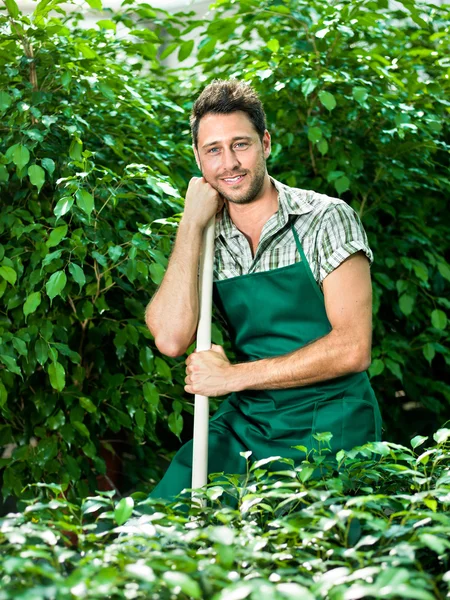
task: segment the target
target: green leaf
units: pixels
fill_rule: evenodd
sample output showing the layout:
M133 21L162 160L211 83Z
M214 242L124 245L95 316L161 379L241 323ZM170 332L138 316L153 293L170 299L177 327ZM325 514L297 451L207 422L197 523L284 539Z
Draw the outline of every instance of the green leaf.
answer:
M386 366L391 372L395 377L402 381L403 381L403 376L400 367L400 365L396 362L386 357L385 362Z
M116 506L114 512L114 519L116 523L120 526L128 520L132 514L134 506L134 501L132 497L127 497L121 499Z
M7 8L8 12L12 18L17 19L19 16L20 12L18 6L15 1L16 0L4 0L4 2Z
M49 174L51 176L53 173L55 169L55 163L52 159L48 158L42 158L41 163L44 168Z
M13 286L15 284L17 279L17 275L14 269L10 267L6 266L1 266L0 269L0 276Z
M16 362L16 359L10 356L3 354L1 355L0 356L0 361L6 366L8 371L21 375L21 371Z
M274 38L267 42L267 47L273 52L278 52L280 45L278 39Z
M27 298L23 306L23 311L25 318L30 314L34 313L37 308L41 302L41 292L32 292Z
M360 103L363 104L366 99L368 95L368 91L366 88L357 86L353 88L352 93L355 100Z
M177 42L169 44L161 53L160 58L162 60L163 60L173 53L176 48L179 47L179 43Z
M329 146L327 141L325 138L321 138L317 145L317 147L319 151L322 155L326 154L329 148Z
M435 344L429 343L423 347L423 354L426 359L430 365L431 366L432 361L435 356L436 353L434 345Z
M336 190L339 195L346 191L350 188L350 181L347 176L343 176L335 180L334 185L334 186Z
M103 9L101 0L86 0L90 7L97 10L101 10Z
M336 106L336 101L334 96L330 93L325 91L322 91L318 93L319 99L322 104L326 108L330 111L332 111Z
M30 159L30 154L26 146L19 144L15 149L12 156L13 163L20 169L24 167L28 163Z
M64 271L57 271L52 274L50 278L46 284L46 290L47 294L52 301L57 295L61 295L61 293L64 289L67 281L66 275Z
M86 425L80 421L73 421L72 424L75 429L83 436L88 438L90 437L90 433Z
M152 263L149 267L150 276L153 282L157 285L159 285L164 277L165 271L164 267L160 264L156 263Z
M28 168L28 175L31 183L38 188L38 193L39 193L45 181L45 172L43 168L38 165L34 164Z
M415 298L407 294L402 294L400 297L399 302L399 306L401 311L405 316L409 316L412 313L415 302Z
M42 365L46 364L45 363L48 359L48 344L44 339L40 338L36 340L35 347L35 352L37 361Z
M69 155L71 159L75 161L80 162L82 158L82 143L79 139L75 138L74 138L71 143L70 147L69 148Z
M48 367L47 371L49 376L51 385L55 390L60 391L64 390L65 384L65 371L63 365L58 362L51 362Z
M82 210L89 216L94 208L94 199L92 195L86 190L82 189L78 189L76 193L77 206Z
M163 358L157 357L155 359L155 363L156 371L162 378L167 380L171 380L171 369L167 362L162 359Z
M431 321L434 328L438 329L443 330L446 328L447 322L447 316L442 310L436 309L431 313Z
M46 242L46 246L49 248L58 245L62 239L66 236L68 229L68 225L64 224L52 230L48 239Z
M116 29L116 24L114 21L110 20L106 19L108 20L100 20L95 23L102 29L113 30L115 33Z
M79 284L79 285L80 292L83 286L86 282L86 278L83 269L78 265L72 262L68 265L69 272L71 273L71 274L75 282Z
M308 78L302 83L301 90L305 97L305 98L311 93L312 93L317 86L319 82L318 79L314 79Z
M65 196L59 200L54 209L54 213L58 218L61 217L67 213L71 208L74 202L74 198L70 196Z
M9 173L6 166L2 164L0 164L0 183L5 182L7 182L9 179Z
M437 266L439 272L441 276L449 281L450 281L450 267L447 263L439 262Z
M194 40L190 40L181 44L178 54L178 58L179 62L183 62L186 58L188 58L192 51L194 47Z
M310 127L308 130L308 139L313 143L317 143L322 137L322 132L320 128L315 126L314 127Z
M151 407L157 410L159 405L159 395L158 391L156 387L153 383L147 382L143 386L143 391L144 397L146 401Z
M188 598L201 599L203 596L201 589L198 583L188 575L182 572L172 571L165 571L162 576L164 580L172 590L180 589ZM248 595L238 595L231 592L229 596L231 598L244 598ZM281 8L278 5L273 10ZM221 597L225 598L226 594Z
M175 412L171 412L168 418L168 425L170 430L179 438L181 432L183 428L183 419L182 415Z
M11 97L7 92L1 91L0 92L0 112L4 112L8 109L12 102L12 98Z
M418 435L411 439L411 445L413 449L415 449L419 446L423 444L428 438L427 436L422 436Z
M0 410L6 404L8 396L8 393L6 388L1 380L0 381Z
M384 370L385 366L384 362L380 359L374 359L371 364L369 368L369 373L370 377L374 377L381 374Z
M92 413L93 413L97 411L97 407L96 406L89 398L85 397L80 397L79 400L80 404L87 412Z

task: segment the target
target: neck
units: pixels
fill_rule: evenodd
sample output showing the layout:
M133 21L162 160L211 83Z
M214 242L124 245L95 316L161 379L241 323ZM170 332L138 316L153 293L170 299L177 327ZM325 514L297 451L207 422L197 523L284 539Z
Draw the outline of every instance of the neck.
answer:
M243 233L251 236L260 231L269 218L278 210L278 193L271 181L268 174L266 173L263 186L260 193L251 203L242 205L233 203L228 201L225 201L230 217L238 229Z

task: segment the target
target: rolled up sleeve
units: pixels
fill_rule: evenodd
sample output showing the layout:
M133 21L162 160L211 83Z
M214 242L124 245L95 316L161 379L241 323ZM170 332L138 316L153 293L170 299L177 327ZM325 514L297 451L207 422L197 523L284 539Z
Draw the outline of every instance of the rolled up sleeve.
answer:
M363 251L367 257L370 265L373 263L373 253L369 246L367 236L360 219L357 213L345 201L336 201L327 208L323 215L319 236L320 240L319 248L320 276L320 282L346 259L356 252Z

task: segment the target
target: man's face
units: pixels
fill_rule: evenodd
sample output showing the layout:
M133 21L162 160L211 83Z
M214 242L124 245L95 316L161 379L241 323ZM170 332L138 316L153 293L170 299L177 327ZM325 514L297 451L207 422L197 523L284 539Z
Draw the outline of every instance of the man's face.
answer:
M228 114L207 114L200 121L198 135L198 149L194 148L197 164L207 182L222 195L225 200L238 204L245 204L250 203L257 198L262 189L266 172L266 160L270 154L270 135L266 129L261 143L259 136L248 116L242 111L238 111Z

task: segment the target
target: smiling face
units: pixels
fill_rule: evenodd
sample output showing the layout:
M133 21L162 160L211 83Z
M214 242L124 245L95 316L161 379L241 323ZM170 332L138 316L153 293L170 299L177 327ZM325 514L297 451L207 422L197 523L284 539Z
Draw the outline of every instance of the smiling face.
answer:
M267 176L266 161L270 153L270 134L265 131L262 141L246 113L242 111L238 111L228 114L216 114L210 113L201 118L198 133L198 149L194 148L197 164L207 182L222 195L225 200L237 204L247 204L258 198L262 191L265 178Z

